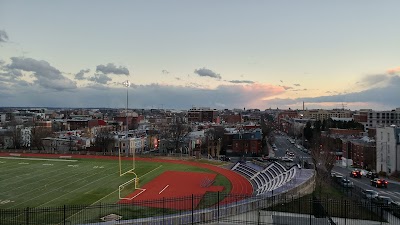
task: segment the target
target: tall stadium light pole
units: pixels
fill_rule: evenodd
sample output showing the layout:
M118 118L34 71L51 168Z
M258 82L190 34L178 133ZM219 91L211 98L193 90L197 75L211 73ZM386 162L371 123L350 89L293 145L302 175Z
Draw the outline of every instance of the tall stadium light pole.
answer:
M130 85L130 84L129 80L127 80L123 82L123 84L126 88L126 132L127 148L127 155L129 155L130 146L130 142L128 136L128 130L129 132L128 123L128 89Z

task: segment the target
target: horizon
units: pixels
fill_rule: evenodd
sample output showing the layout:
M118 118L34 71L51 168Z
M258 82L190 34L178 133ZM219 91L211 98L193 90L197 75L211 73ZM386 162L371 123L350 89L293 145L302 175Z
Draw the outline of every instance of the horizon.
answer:
M188 109L195 105L213 108L302 109L302 101L310 109L330 109L334 108L388 110L399 108L400 64L400 42L398 42L400 22L396 17L400 2L396 1L377 2L372 0L346 3L313 1L283 2L200 1L196 2L170 1L166 2L157 0L142 2L120 1L116 2L100 1L68 1L54 2L45 0L36 2L2 0L0 4L0 69L0 105L11 107L100 108L124 108L126 104L126 90L129 94L129 105L137 109L155 108ZM132 85L127 90L122 83L128 79Z

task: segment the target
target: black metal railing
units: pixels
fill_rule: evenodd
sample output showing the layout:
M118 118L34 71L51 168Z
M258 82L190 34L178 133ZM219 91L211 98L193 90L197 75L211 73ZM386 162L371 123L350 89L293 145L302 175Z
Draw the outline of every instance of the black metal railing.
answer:
M129 204L66 205L56 207L13 209L0 209L0 224L4 225L25 224L58 224L62 225L83 224L89 224L110 221L123 221L127 224L189 224L213 222L256 224L296 224L296 221L302 221L308 224L328 224L364 224L365 220L374 221L378 224L387 222L400 225L400 221L396 216L400 213L400 208L392 205L381 205L373 202L360 199L356 201L351 198L332 199L328 196L290 196L285 195L269 197L255 196L231 195L220 193L210 193L205 196L198 196L194 195L180 198L164 198L156 200L140 201L134 201Z

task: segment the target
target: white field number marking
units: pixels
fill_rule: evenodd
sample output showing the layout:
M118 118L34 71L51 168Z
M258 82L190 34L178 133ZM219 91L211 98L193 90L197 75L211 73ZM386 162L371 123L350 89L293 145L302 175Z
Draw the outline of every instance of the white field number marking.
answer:
M92 168L97 169L103 169L105 167L103 166L95 166Z
M68 165L68 167L78 167L78 165Z
M15 201L9 200L1 200L0 198L0 205L4 205L8 203L12 203Z
M41 165L48 166L53 166L53 164L43 164Z
M168 189L169 185L167 185L158 193L161 194L167 187Z
M17 164L24 165L28 165L30 163L22 162Z

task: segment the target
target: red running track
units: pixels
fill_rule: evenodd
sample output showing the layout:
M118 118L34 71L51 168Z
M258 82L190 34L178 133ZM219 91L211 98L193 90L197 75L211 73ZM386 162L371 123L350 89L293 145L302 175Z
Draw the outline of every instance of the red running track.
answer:
M195 162L180 160L165 159L153 158L136 158L135 160L139 161L152 162L164 162L178 164L188 165L202 168L206 168L222 175L226 177L230 181L231 185L231 189L230 193L231 197L227 197L219 203L226 204L247 198L253 194L253 188L250 182L244 177L239 174L232 171L217 166ZM0 156L6 157L13 156L9 154L19 154L24 157L31 157L54 158L58 158L61 156L71 156L71 158L78 158L99 159L103 159L116 160L119 158L115 156L108 156L86 155L62 154L46 154L24 153L0 153ZM129 161L129 158L125 159Z

